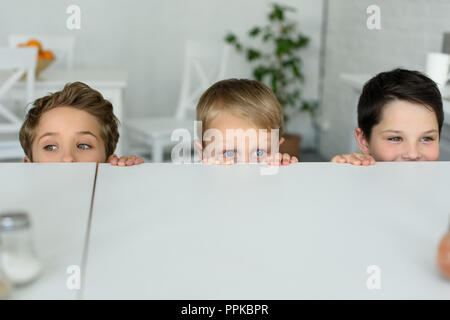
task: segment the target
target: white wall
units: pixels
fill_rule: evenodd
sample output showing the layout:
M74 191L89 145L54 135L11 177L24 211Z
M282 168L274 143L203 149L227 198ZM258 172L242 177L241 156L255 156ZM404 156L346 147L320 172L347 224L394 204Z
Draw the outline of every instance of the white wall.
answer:
M76 36L75 66L85 68L122 68L128 70L129 80L125 102L126 116L168 116L174 114L179 91L183 57L184 39L196 39L214 42L220 45L226 33L232 31L242 36L253 26L263 24L269 7L270 0L129 0L38 0L2 1L0 8L0 45L6 45L6 36L11 33L25 34L34 33L61 35L72 35ZM318 61L322 1L312 0L283 0L278 2L297 8L301 30L312 38L310 46L304 53L305 71L306 78L305 97L317 99ZM81 9L81 30L66 30L66 7L71 4L78 4ZM250 73L243 57L233 54L228 77L248 77ZM312 134L309 128L303 129L307 145L311 143ZM290 127L294 131L303 131L295 121Z
M330 123L330 129L321 133L321 152L329 158L336 154L348 152L350 132L354 129L350 123L356 106L352 98L352 90L339 79L340 73L364 73L373 74L392 69L399 66L424 71L425 65L426 53L430 51L441 51L444 31L450 31L450 1L444 0L331 0L329 10L328 31L326 48L325 80L323 114ZM365 24L368 16L366 12L367 6L377 4L381 10L381 30L369 30Z

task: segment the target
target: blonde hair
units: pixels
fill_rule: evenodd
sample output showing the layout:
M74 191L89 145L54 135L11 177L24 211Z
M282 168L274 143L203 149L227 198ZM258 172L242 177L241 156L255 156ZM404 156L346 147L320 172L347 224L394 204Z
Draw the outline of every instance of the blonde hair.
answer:
M113 106L109 101L104 99L101 93L81 82L67 83L62 90L48 95L38 99L33 102L33 106L28 112L19 134L20 143L27 157L32 161L32 144L35 137L35 131L41 117L45 112L61 106L69 106L80 110L84 110L96 118L100 125L101 135L105 146L106 158L113 154L117 144L119 137L118 127L119 123L113 112Z
M209 124L220 112L227 111L246 120L251 124L261 129L279 129L279 135L282 136L283 126L283 115L281 106L273 92L267 86L260 82L254 80L242 79L229 79L220 81L214 84L202 94L197 105L197 120L202 122L202 132L198 132L199 138L203 137L203 133L208 129Z

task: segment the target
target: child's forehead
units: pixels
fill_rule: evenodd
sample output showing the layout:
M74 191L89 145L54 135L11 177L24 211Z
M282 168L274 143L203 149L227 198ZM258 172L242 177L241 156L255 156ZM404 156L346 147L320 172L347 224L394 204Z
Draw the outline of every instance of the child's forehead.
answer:
M213 104L203 119L204 120L203 129L214 128L222 130L229 129L268 129L272 126L268 125L271 121L267 119L265 121L263 116L252 113L246 106L234 104L227 104L223 102L219 102ZM271 128L275 130L279 128Z
M245 116L237 112L229 110L221 110L213 114L206 125L210 128L224 129L231 128L229 129L240 128L256 128L256 126Z
M389 102L384 105L381 111L380 118L378 125L382 126L384 125L388 125L407 126L413 123L419 125L433 125L438 126L437 116L431 107L428 107L422 104L409 101L405 100L394 100Z
M62 131L67 132L76 130L79 131L84 131L86 130L99 132L101 128L97 118L84 110L69 106L59 106L46 111L40 116L39 121L36 127L36 132L39 132L51 130Z

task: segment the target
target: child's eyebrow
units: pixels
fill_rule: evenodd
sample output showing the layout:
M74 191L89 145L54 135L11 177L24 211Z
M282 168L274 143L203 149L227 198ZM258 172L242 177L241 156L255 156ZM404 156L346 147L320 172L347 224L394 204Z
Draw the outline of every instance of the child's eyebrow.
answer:
M80 131L75 134L82 135L90 135L94 137L94 138L98 140L97 136L91 132L89 131Z
M384 133L389 133L387 132L396 133L401 133L401 131L397 130L385 130L381 132Z
M47 136L52 136L59 135L58 133L54 132L48 132L44 134L38 139L38 142L43 138Z
M402 132L403 131L395 130L385 130L381 132L384 133L395 133L397 134ZM439 131L435 129L433 129L423 132L423 134L435 133Z
M60 134L56 132L48 132L39 137L38 142L43 138L49 136L56 136ZM89 131L80 131L75 134L82 135L90 135L94 137L94 138L98 140L97 136L91 132Z

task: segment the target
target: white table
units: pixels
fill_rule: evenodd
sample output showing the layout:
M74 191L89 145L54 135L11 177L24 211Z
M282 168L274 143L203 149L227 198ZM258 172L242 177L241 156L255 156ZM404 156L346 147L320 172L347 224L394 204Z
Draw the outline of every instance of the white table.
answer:
M291 299L330 298L381 299L402 298L450 299L450 282L441 277L435 263L438 242L448 227L450 208L450 162L429 163L378 163L372 167L359 167L329 163L302 163L281 168L277 175L260 175L259 165L212 166L202 165L147 164L125 168L99 165L90 236L85 283L82 292L83 299ZM370 264L381 267L381 290L369 290L366 285Z
M23 210L29 214L32 222L32 234L37 252L43 265L41 276L34 282L24 287L14 289L10 297L12 299L74 299L78 297L79 290L69 290L66 285L69 276L66 272L68 266L75 265L82 266L82 260L85 247L95 173L95 163L79 163L75 164L0 164L0 182L0 212L2 213L12 210Z
M349 74L345 73L340 75L340 77L345 83L351 87L354 93L353 98L352 110L349 110L352 114L353 129L350 133L349 142L350 140L350 152L359 151L354 136L354 130L357 126L357 106L364 84L375 75L363 74ZM446 86L441 92L443 99L444 121L444 125L441 133L440 150L440 160L450 160L450 90L450 86Z
M125 71L121 70L103 70L81 69L75 69L71 71L64 69L49 69L48 71L44 70L40 76L36 79L35 86L35 92L34 96L37 98L46 95L50 92L54 92L62 90L65 84L69 82L81 81L87 84L100 93L113 104L114 113L121 123L123 122L124 113L123 108L123 102L124 90L127 85L127 75ZM23 96L25 91L25 82L18 82L12 90L12 94L19 97ZM119 138L119 143L116 149L116 153L122 155L123 146ZM119 131L122 137L123 131L119 126Z

